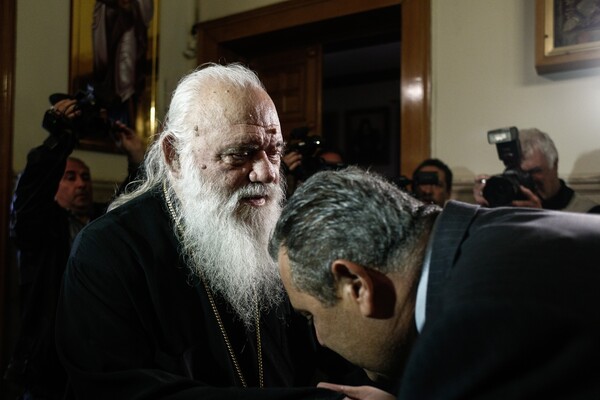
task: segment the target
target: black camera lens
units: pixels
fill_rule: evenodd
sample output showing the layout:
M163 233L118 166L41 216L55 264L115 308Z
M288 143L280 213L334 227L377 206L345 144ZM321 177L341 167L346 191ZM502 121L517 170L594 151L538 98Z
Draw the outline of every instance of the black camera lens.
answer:
M493 176L488 179L483 190L483 196L488 202L490 207L497 207L510 205L512 201L518 199L521 195L521 193L518 180L513 176L500 176Z
M493 176L487 180L483 189L482 194L490 207L509 206L515 200L526 200L527 198L521 190L521 185L536 194L535 185L530 175L519 167L522 159L521 146L518 137L518 129L514 127L493 130L488 132L488 141L492 144L496 144L499 158L502 160L506 168L502 174Z
M439 180L438 173L435 171L420 171L415 174L413 179L415 187L421 185L439 185Z
M510 206L513 200L526 200L527 198L521 190L521 185L536 194L534 183L530 175L520 169L508 169L500 175L495 175L488 179L483 189L483 196L487 201L490 207Z

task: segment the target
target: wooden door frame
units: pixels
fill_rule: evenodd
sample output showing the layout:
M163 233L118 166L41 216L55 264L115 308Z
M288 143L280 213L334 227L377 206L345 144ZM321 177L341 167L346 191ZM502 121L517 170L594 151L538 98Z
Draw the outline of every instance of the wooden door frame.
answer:
M198 64L218 60L222 50L221 44L230 41L285 29L342 16L359 13L401 4L401 23L400 112L400 173L409 176L419 163L430 156L431 71L431 0L291 0L199 24L197 29L198 41Z
M6 328L8 287L9 282L8 278L10 265L8 233L9 206L12 193L13 180L12 157L13 148L12 144L13 132L15 62L16 30L16 0L2 0L0 7L1 11L0 30L0 55L0 74L2 82L2 92L0 96L0 223L0 365L3 374L7 361L8 349L5 348L8 333ZM0 384L0 389L5 385Z

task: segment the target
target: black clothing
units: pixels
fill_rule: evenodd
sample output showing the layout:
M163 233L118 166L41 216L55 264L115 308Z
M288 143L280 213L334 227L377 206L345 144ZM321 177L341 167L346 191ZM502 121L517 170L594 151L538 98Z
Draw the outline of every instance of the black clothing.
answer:
M10 234L16 246L19 271L21 324L13 355L5 373L5 378L14 381L35 398L52 399L63 399L66 386L67 376L56 354L54 331L56 307L63 275L73 240L85 224L55 202L55 196L64 173L67 161L77 142L77 137L68 131L56 128L41 146L36 147L29 152L26 165L17 182L11 206L10 219ZM107 204L94 203L90 217L91 221L105 212ZM127 177L121 185L120 191L136 176L138 166L130 163ZM53 115L48 111L45 118Z
M425 325L413 348L400 384L399 399L600 399L600 370L597 366L600 358L600 293L598 286L600 279L600 216L511 207L490 209L449 201L439 217L433 239L427 292Z
M561 210L567 207L572 198L575 192L570 188L566 186L565 182L561 180L560 183L560 188L556 195L551 198L546 200L542 200L542 208L546 209L555 210Z
M203 285L194 278L180 254L181 250L161 192L145 194L110 212L85 227L76 240L68 264L58 309L56 330L58 350L77 398L104 399L130 399L153 398L186 399L214 398L227 399L284 399L302 398L321 399L340 398L339 394L316 388L293 389L284 387L312 385L316 353L308 325L292 312L288 303L276 310L261 316L261 341L266 387L280 389L258 389L258 366L255 331L249 332L229 311L218 296L219 312L246 381L252 389L242 389Z
M574 191L569 187L565 183L561 178L560 183L560 188L556 195L551 198L546 200L542 200L542 209L571 211L568 207L576 195ZM596 205L594 206L590 205L590 208L585 212L600 214L600 205Z
M18 250L17 257L19 272L21 311L21 326L11 361L5 375L7 379L11 379L27 388L32 394L50 398L61 398L66 381L66 375L57 358L54 342L54 320L56 305L62 278L74 234L70 213L58 205L54 199L61 179L64 173L66 161L75 146L76 140L72 135L53 135L42 145L31 150L28 155L26 167L18 179L11 207L10 218L10 234ZM104 208L97 205L94 216L99 215Z

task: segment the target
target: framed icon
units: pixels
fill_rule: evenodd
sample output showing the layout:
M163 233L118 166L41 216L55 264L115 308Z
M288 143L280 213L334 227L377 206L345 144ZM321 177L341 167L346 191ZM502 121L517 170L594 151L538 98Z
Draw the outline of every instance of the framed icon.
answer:
M71 0L71 30L69 84L69 94L93 102L95 107L101 108L104 115L112 121L119 120L134 130L147 141L153 136L157 129L155 116L158 51L158 20L159 0L120 0L116 1L100 0ZM117 153L118 149L113 139L103 131L92 130L89 134L85 134L80 138L79 145L82 149Z

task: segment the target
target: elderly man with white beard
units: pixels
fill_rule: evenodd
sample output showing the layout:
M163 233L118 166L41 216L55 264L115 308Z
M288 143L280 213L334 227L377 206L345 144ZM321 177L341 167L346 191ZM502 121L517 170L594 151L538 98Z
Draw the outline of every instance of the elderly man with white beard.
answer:
M183 77L173 95L164 129L145 155L144 176L133 191L117 198L106 215L86 227L75 241L65 273L56 324L57 347L75 398L96 399L255 399L337 399L341 395L313 386L315 376L324 377L318 367L319 354L310 329L291 309L280 280L277 266L268 254L268 240L279 214L284 195L279 173L284 144L276 108L255 74L243 66L209 64Z

